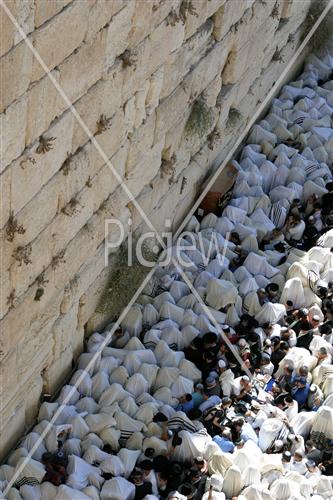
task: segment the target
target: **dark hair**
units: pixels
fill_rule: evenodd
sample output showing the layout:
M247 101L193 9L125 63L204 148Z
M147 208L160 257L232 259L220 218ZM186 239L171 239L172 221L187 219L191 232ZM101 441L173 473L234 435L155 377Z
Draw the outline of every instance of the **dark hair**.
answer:
M192 395L188 393L184 395L186 396L185 397L186 401L188 401L188 402L192 400Z
M284 400L286 403L291 403L293 402L293 398L289 395L285 397Z
M328 182L325 186L326 189L330 192L332 192L333 190L333 182L331 181L332 182Z

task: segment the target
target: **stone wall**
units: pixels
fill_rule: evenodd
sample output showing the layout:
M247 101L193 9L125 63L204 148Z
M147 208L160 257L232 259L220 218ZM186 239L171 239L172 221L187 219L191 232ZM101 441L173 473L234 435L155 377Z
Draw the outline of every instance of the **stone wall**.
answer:
M303 25L311 0L6 0L8 6L59 84L145 212L160 231L166 215L177 225L196 198L201 184L211 171L215 158L228 150L295 51L304 33ZM1 169L1 211L0 218L2 252L1 273L1 448L4 453L33 421L41 394L54 391L70 372L73 361L82 349L86 325L93 317L109 272L104 267L104 219L111 216L125 220L131 215L134 229L142 229L141 217L53 84L5 14L1 11L1 105L2 154Z

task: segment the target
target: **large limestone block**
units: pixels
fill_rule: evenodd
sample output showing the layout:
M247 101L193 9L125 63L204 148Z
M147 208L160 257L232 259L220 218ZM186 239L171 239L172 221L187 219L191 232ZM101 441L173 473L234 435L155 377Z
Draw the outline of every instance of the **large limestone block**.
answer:
M212 42L211 34L213 29L213 23L211 20L207 20L193 36L188 40L176 51L169 55L164 66L164 77L161 97L166 97L179 85L184 76L190 71L191 67L196 65L200 59L204 57L205 53L211 44Z
M163 20L167 18L168 14L173 10L178 11L180 4L182 0L154 0L152 9L151 18L151 29L156 28Z
M78 302L65 314L61 315L56 321L53 326L52 330L52 334L54 341L53 353L54 359L58 359L68 346L71 337L77 326Z
M104 67L104 58L107 34L106 29L99 32L94 39L85 43L59 67L60 73L60 84L63 91L71 102L75 101L85 93L95 82L101 78ZM63 100L60 94L58 99Z
M152 75L149 81L149 87L146 99L146 109L147 115L150 115L158 105L163 84L164 74L164 67L162 66Z
M190 83L186 83L190 80L186 78L183 84L179 85L170 95L162 101L156 109L156 125L154 142L159 141L165 132L171 128L173 124L177 122L189 106L189 101L191 96L190 89Z
M131 18L129 21L131 28L128 35L128 47L133 48L146 37L150 33L151 23L151 19L152 11L154 3L149 1L143 2L140 0L132 0L132 3L134 3L134 10Z
M52 149L45 153L37 154L36 150L40 144L36 142L27 150L26 154L21 157L11 165L12 173L12 210L16 213L30 201L55 173L60 168L67 156L67 153L71 151L72 143L73 121L73 115L69 110L58 120L51 127L44 136L47 139L55 138L51 143ZM23 163L23 169L21 164L30 157L34 158L35 163Z
M0 115L0 127L2 135L1 142L1 152L2 168L4 168L15 159L19 157L25 146L25 131L27 119L27 96L25 95L16 101L7 108L6 112Z
M150 51L151 47L150 38L146 37L139 45L132 50L136 62L130 65L123 66L123 74L124 76L122 94L122 101L126 102L129 98L133 96L137 89L141 87L145 81L150 77L153 72L149 66L149 61L151 56Z
M21 2L21 0L9 0L5 4L23 30L26 35L32 32L34 28L34 0L26 0L25 2ZM18 44L23 38L16 27L9 18L3 9L0 16L0 56L1 56L11 49L14 45Z
M89 40L94 37L96 33L108 23L110 22L111 18L125 6L127 0L113 0L111 1L99 0L94 3L89 12L89 18L88 29L86 35L85 40Z
M134 12L136 2L132 1L126 4L120 11L113 16L107 29L105 64L105 68L112 66L116 57L123 53L127 47L129 34L131 29L131 18Z
M147 151L152 147L154 140L155 123L156 117L155 113L151 114L142 126L135 130L130 139L130 143L126 165L126 173L128 174L132 169L136 167L138 163L147 155Z
M83 2L73 2L65 9L55 16L47 23L34 32L32 39L34 47L48 68L52 69L59 64L77 48L82 42L87 31L89 16L89 6L93 5L93 0L86 0ZM35 57L33 61L32 81L38 80L44 75L44 71Z
M48 129L52 120L67 106L63 103L59 107L59 93L48 75L47 75L31 86L27 94L28 105L27 110L27 125L25 141L26 145L29 145ZM55 70L50 73L59 84L59 70Z
M32 54L29 48L24 41L22 41L0 59L0 72L1 76L0 85L0 110L1 112L26 91L30 83L32 70Z
M126 172L126 185L131 192L134 197L135 197L140 193L144 186L150 182L155 176L160 169L161 161L161 154L164 147L164 137L159 142L155 144L152 148L147 151L142 160L138 163L128 172Z
M43 391L43 380L41 375L42 374L38 373L33 377L25 384L22 389L23 395L30 395L26 398L25 409L25 420L27 427L28 427L35 423L38 413L41 400L41 396Z
M18 369L18 349L14 344L11 351L1 360L0 367L0 379L1 383L0 387L1 401L1 407L2 411L10 401L17 390L20 382L20 375Z
M73 0L55 0L51 1L39 0L35 0L35 28L40 26L49 19L56 15L59 12L67 5Z
M23 398L14 400L11 404L3 408L2 409L2 415L0 433L0 443L1 441L0 456L1 460L5 458L10 449L16 446L19 437L21 437L25 430L25 403Z
M122 86L123 80L122 63L119 61L114 64L105 77L94 85L75 103L75 107L81 118L92 134L95 134L97 130L97 123L103 114L108 121L117 111L122 101ZM73 144L73 152L78 147L87 142L88 138L86 133L79 122L76 119L74 123Z
M52 394L64 384L71 374L72 369L73 351L70 345L63 353L62 351L61 357L52 362L52 364L48 365L45 369L43 373L44 383L44 390Z
M182 45L185 34L185 26L180 22L176 23L173 27L166 19L150 34L150 40L149 74L151 74L156 71L157 68L162 65L167 58L169 54L176 50Z

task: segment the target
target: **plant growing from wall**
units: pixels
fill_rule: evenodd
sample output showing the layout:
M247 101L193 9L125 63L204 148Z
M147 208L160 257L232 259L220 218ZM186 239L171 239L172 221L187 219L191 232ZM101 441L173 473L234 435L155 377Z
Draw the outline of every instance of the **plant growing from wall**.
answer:
M283 56L282 55L282 49L279 50L277 46L276 49L272 57L272 61L284 62Z
M197 136L201 138L205 136L213 123L212 109L201 99L199 97L194 103L192 107L190 115L185 126L185 134L189 137Z
M107 118L104 114L101 114L98 121L96 123L97 129L95 133L95 135L99 135L101 134L110 128L111 124L111 118Z
M235 128L242 118L242 116L240 112L235 108L231 107L229 111L228 118L226 124L226 128Z
M53 143L56 139L55 137L51 137L47 138L43 136L40 136L39 139L39 144L36 149L36 153L39 154L44 154L48 152L53 149Z
M180 189L180 195L182 194L187 184L187 178L184 176L182 179L182 181Z
M169 176L169 182L170 186L174 181L175 167L175 165L177 158L175 153L173 153L173 154L170 158L166 159L167 158L162 158L160 170L160 177L163 178L167 176Z
M14 212L12 211L11 210L8 221L6 225L6 239L10 242L14 241L15 235L16 233L21 235L25 233L26 231L24 227L22 225L18 224L17 218L14 216Z
M83 207L82 206L77 199L76 195L75 197L71 198L71 199L66 206L61 209L61 212L70 217L74 216L74 215L78 214Z
M65 263L66 262L64 258L65 254L65 249L64 249L57 254L57 255L52 258L51 265L52 269L56 269L61 263Z
M276 18L274 19L279 19L279 7L278 2L276 2L270 15L273 19Z
M41 297L44 295L44 288L40 287L38 288L37 289L34 297L34 301L40 301Z
M26 265L31 264L32 262L30 258L32 250L32 247L30 242L29 244L28 244L24 246L18 246L13 253L13 256L15 260L19 262L19 266L21 266L23 262Z
M213 150L215 145L220 138L221 138L221 134L217 127L215 127L212 132L208 135L207 139L208 147L211 150Z
M91 176L89 175L87 180L85 184L88 188L91 188L93 184L92 183Z
M68 151L67 154L66 158L63 163L60 169L65 177L66 176L69 174L69 173L71 169L71 164L72 156Z
M30 155L25 158L21 160L20 165L23 170L24 170L27 165L28 164L32 164L32 165L36 164L36 159L32 156Z
M135 68L134 69L135 71L138 60L138 56L136 51L127 49L118 57L121 59L124 68L131 67Z
M16 296L16 292L15 287L10 293L7 298L6 304L9 306L9 310L13 309L15 307L15 303L17 298Z
M192 0L183 0L181 3L179 10L179 16L184 25L185 24L187 17L191 15L198 17L198 14Z

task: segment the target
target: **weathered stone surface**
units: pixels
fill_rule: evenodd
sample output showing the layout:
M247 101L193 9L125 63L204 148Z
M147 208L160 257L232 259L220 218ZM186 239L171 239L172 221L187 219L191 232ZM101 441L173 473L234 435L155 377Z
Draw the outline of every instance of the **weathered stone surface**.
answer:
M3 164L3 168L8 165L11 161L20 156L20 153L24 150L25 144L25 132L27 117L27 101L26 96L23 96L7 108L6 112L0 115L0 128L2 132L1 149L1 156Z
M1 76L0 85L0 110L1 112L26 91L30 83L32 70L32 62L33 56L28 46L22 41L10 51L0 59L0 72Z
M59 12L67 5L73 0L55 0L51 2L46 2L43 0L35 0L35 14L34 18L35 24L35 28L40 26L49 19L56 15Z
M46 75L32 86L27 93L28 104L27 105L27 124L25 142L25 146L29 145L44 132L49 128L51 122L58 114L60 110L65 108L65 104L63 102L59 107L59 94L50 78ZM55 70L50 73L59 84L59 71Z
M33 46L50 71L60 63L76 49L83 41L87 31L89 6L93 4L93 0L87 0L83 2L73 2L65 9L55 16L47 23L35 31L32 38ZM32 81L39 80L44 74L44 70L36 59L33 59Z

